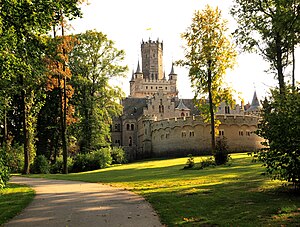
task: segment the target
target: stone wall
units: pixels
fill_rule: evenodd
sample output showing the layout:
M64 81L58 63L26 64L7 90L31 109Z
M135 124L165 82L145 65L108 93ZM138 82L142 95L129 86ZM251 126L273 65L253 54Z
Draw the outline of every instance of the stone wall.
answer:
M189 154L199 155L209 153L211 144L210 125L203 122L203 119L199 116L193 117L176 118L152 122L152 151L155 156L181 156ZM220 137L226 137L230 152L231 151L252 151L261 148L262 139L253 133L257 128L259 118L254 116L238 116L232 115L228 116L224 115L217 115L218 119L222 122L219 128Z

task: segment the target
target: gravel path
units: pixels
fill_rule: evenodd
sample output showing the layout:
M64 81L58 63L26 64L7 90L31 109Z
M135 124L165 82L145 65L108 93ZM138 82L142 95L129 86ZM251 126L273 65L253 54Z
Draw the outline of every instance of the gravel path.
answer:
M77 227L86 226L90 227L97 226L105 227L108 226L116 227L120 226L125 227L154 227L162 226L157 215L148 203L141 197L131 192L96 183L89 183L74 181L53 180L32 178L12 177L10 183L25 184L30 186L36 191L36 195L32 203L26 208L20 214L3 226L8 227L51 226L60 227L73 226Z

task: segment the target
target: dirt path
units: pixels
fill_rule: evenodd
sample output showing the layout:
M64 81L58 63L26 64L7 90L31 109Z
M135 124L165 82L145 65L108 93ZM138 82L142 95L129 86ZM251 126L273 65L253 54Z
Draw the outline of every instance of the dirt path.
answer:
M48 226L59 227L74 226L78 227L85 226L91 227L96 226L104 227L109 226L116 227L120 226L137 227L155 227L162 226L157 215L148 203L141 197L131 192L96 183L89 183L74 181L68 181L41 179L34 178L12 177L10 183L25 184L31 186L36 192L36 196L31 204L23 210L21 214L17 216L4 226L8 227L17 226L15 227Z

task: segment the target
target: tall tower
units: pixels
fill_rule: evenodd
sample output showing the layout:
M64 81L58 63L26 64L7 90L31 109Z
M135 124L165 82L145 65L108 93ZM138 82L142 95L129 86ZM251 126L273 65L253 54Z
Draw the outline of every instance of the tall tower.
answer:
M147 42L142 41L141 47L142 59L142 70L144 77L144 79L149 80L162 80L163 78L163 43L158 40L156 41L152 41L150 40Z

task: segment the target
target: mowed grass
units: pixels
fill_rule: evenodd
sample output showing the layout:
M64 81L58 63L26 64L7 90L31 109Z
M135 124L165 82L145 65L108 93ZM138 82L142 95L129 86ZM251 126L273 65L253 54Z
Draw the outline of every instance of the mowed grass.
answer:
M260 163L252 163L251 158L244 154L234 154L230 166L211 167L203 170L182 170L186 162L187 158L181 158L164 160L144 161L95 171L65 175L36 175L36 177L43 177L56 179L75 180L90 182L96 182L107 183L113 186L131 190L145 197L152 205L159 215L163 224L170 226L300 226L300 195L293 192L282 187L282 182L276 181L272 181L266 176L262 174L263 170ZM200 158L196 157L194 161L199 162Z
M0 226L16 215L24 209L32 200L34 196L34 191L30 188L26 186L12 184L8 184L6 188L2 189L0 189Z

